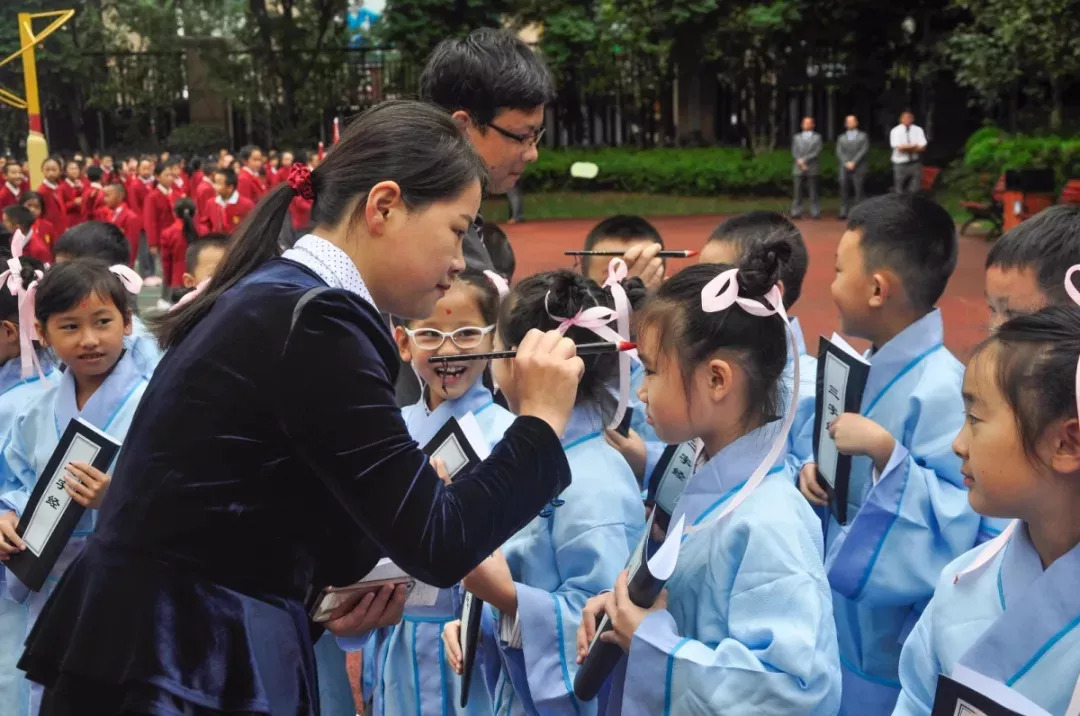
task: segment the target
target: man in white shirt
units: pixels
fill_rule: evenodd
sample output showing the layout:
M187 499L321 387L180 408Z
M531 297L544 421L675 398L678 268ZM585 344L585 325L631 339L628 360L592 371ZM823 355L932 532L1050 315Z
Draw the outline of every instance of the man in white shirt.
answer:
M921 188L921 155L926 149L927 141L923 129L915 124L912 111L906 110L900 115L900 124L892 129L890 135L890 144L893 150L892 158L894 177L894 189L896 193L915 193Z

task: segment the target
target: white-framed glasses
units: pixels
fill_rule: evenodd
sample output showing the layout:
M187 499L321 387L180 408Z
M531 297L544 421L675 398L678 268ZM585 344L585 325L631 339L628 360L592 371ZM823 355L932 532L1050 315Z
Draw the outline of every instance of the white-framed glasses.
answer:
M479 346L485 336L495 330L495 325L489 325L485 327L471 326L462 327L450 332L445 332L432 328L404 329L407 335L418 348L431 351L438 350L448 337L460 349L470 349Z

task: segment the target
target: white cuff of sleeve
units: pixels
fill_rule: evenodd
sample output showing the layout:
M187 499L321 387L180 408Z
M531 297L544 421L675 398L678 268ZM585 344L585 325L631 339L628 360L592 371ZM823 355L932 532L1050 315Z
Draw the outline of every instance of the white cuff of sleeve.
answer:
M499 624L499 631L500 639L512 648L521 649L522 645L520 622L517 615L511 617L505 614L500 613Z

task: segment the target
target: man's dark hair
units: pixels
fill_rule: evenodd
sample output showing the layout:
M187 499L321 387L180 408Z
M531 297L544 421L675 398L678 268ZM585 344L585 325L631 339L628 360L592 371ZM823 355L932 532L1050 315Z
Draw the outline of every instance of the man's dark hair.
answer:
M1064 286L1065 273L1072 265L1080 264L1080 206L1070 205L1057 205L1048 208L1023 222L999 238L988 252L985 268L997 267L1004 269L1030 269L1034 271L1039 288L1050 300L1053 305L1069 302Z
M870 272L885 267L899 275L909 299L915 308L930 310L941 296L956 265L958 248L955 225L947 211L931 199L915 194L888 194L864 201L852 211L847 226L848 230L861 232L860 246L866 270Z
M500 109L530 110L554 99L553 80L544 62L531 48L509 31L483 28L471 32L465 39L444 39L430 55L420 81L420 95L423 100L437 105L451 113L464 109L478 125L489 125Z
M747 212L730 218L720 224L709 237L708 242L729 243L734 247L740 264L754 246L778 240L788 245L791 249L790 258L780 264L779 279L783 282L784 290L783 302L786 309L790 309L801 295L801 287L807 271L809 259L807 249L800 231L788 218L776 212L760 210Z

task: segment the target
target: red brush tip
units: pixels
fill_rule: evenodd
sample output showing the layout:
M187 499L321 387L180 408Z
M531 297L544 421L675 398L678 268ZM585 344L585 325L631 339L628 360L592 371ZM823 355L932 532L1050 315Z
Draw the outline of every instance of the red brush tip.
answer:
M636 343L629 341L619 341L618 351L622 352L636 349Z
M700 252L696 250L687 250L686 253L686 257L689 258L693 257L698 256Z

